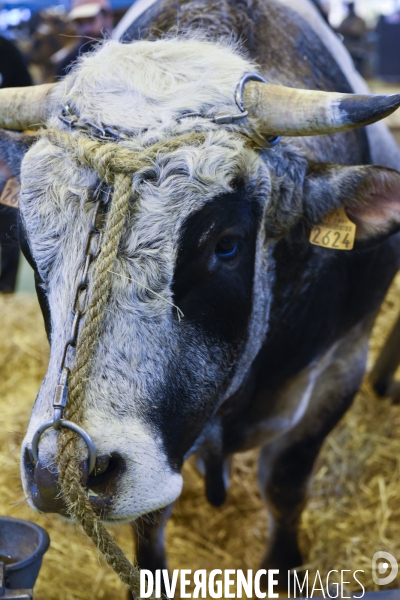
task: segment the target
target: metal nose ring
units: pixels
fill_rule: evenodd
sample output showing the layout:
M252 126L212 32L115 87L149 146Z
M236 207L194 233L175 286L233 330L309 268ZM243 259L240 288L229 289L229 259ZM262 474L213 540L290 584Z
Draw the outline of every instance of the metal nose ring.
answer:
M36 430L32 439L32 445L31 450L33 461L36 465L39 459L38 454L38 447L40 439L44 432L52 426L56 431L61 427L69 428L77 433L85 442L88 448L89 454L89 475L94 470L96 462L96 448L94 443L88 433L82 428L76 424L68 420L63 419L63 412L67 403L68 395L68 379L70 371L66 366L62 370L59 384L57 386L53 404L53 419L44 423ZM63 363L65 359L65 350L64 354Z
M91 474L95 467L96 461L96 448L94 443L88 433L82 428L69 420L59 419L59 426L68 428L76 432L85 442L88 448L89 454L89 474ZM35 464L39 461L38 452L38 447L41 436L46 430L52 427L56 429L60 427L54 427L55 423L53 419L44 423L36 430L32 440L32 456Z

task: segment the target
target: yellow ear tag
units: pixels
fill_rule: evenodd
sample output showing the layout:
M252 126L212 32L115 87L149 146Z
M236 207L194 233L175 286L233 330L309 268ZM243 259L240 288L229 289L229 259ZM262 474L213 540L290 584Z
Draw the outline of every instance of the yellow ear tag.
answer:
M6 183L0 198L0 204L1 204L15 208L18 208L20 190L20 186L19 182L17 178L10 178Z
M309 239L310 243L321 247L338 250L351 250L354 245L356 230L356 226L348 217L343 207L342 207L324 216L320 223L314 226L311 230Z

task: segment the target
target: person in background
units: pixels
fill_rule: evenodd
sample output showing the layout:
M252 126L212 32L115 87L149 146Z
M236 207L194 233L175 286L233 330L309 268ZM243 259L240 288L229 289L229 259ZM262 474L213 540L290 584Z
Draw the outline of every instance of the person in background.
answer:
M77 59L81 55L92 50L98 42L106 37L111 33L113 26L113 19L110 5L108 0L73 0L72 7L68 18L75 25L76 33L79 39L78 43L58 65L56 70L56 74L58 78L65 76L71 66Z
M339 27L337 32L343 36L343 42L350 54L358 71L363 74L367 56L366 47L366 37L367 29L365 21L355 13L355 2L351 2L347 4L348 14Z
M0 293L11 293L15 291L16 280L19 262L20 251L17 238L18 212L15 208L3 205L1 202L1 196L7 181L11 177L11 173L4 161L0 160L0 251L1 255L0 272ZM29 86L32 82L24 60L18 49L8 40L0 35L0 88Z

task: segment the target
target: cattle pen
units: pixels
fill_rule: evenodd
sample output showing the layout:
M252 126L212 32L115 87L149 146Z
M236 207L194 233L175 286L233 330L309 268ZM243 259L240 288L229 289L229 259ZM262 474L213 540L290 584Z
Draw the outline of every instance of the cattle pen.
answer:
M363 583L369 592L378 589L372 580L371 559L377 550L388 551L400 561L400 406L376 398L366 378L353 406L326 441L317 465L309 499L301 527L301 543L307 558L303 570L326 572L332 569L364 570ZM2 334L0 338L0 372L2 391L0 431L0 514L28 519L43 526L50 534L51 546L45 557L35 590L35 600L114 600L125 597L121 584L80 529L55 515L36 514L28 506L21 488L19 468L19 451L33 402L47 365L48 348L38 304L33 296L19 294L15 296L0 296L0 309L2 317ZM267 515L256 484L256 451L235 456L228 501L218 510L210 506L204 496L203 483L191 459L184 468L185 489L177 503L167 529L167 546L171 568L188 569L235 569L257 568L264 552ZM400 276L396 277L376 322L370 346L369 367L379 351L400 309ZM114 528L113 533L129 556L133 553L130 525Z

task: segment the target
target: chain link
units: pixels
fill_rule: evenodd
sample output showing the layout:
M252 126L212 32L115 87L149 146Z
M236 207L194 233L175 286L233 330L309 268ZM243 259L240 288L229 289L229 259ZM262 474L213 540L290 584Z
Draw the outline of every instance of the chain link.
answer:
M70 336L65 344L60 365L60 379L57 387L53 404L54 412L54 421L59 427L60 419L62 418L68 396L68 381L70 370L65 364L69 347L75 348L78 336L80 322L84 316L86 311L88 296L87 291L90 281L89 274L89 270L92 263L97 257L100 251L102 235L100 221L101 214L100 210L107 205L109 194L105 194L101 184L95 193L96 201L91 217L91 221L86 239L84 251L85 262L82 276L76 287L71 308L73 319Z
M76 287L72 302L71 311L73 318L70 335L64 347L60 364L60 376L53 400L53 419L45 423L36 430L32 440L32 457L35 464L38 460L38 444L41 436L48 428L52 427L56 430L63 426L73 430L83 438L89 450L89 474L95 468L96 454L96 448L89 435L79 426L63 419L63 415L68 401L68 381L70 373L70 368L66 366L68 349L76 347L80 323L86 312L88 297L87 291L90 281L90 268L93 262L98 256L101 248L102 232L101 228L104 214L110 194L110 189L106 190L102 181L94 194L96 201L92 212L90 224L84 247L84 265L81 277Z
M119 141L129 139L128 136L115 128L103 125L100 127L89 121L85 121L81 119L73 113L71 107L68 105L63 106L61 114L58 116L59 120L69 127L69 129L82 131L91 137L95 137L97 139L108 141Z

